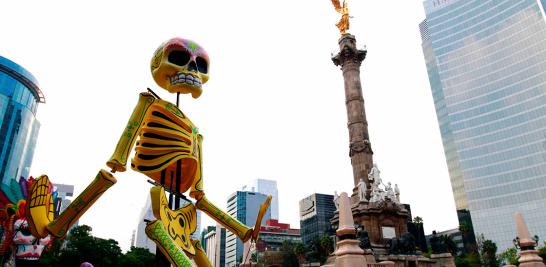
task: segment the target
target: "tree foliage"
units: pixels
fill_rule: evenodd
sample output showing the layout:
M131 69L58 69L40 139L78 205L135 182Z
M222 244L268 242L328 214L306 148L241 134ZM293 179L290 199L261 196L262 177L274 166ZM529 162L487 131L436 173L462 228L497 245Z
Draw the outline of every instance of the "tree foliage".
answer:
M324 235L321 237L315 238L307 248L307 253L306 257L308 262L318 262L323 263L327 260L329 255L334 251L334 245L333 240L329 235Z
M506 250L499 255L500 260L504 263L504 265L510 264L511 265L518 265L519 263L518 261L519 257L517 254L517 250L515 247L511 247Z
M43 255L40 259L39 265L46 267L75 266L79 266L83 262L90 262L96 267L112 267L123 266L152 267L156 257L146 249L133 247L125 254L123 254L116 240L112 239L104 239L91 236L92 228L86 225L82 225L73 228L69 233L65 241L56 240L51 249ZM63 242L65 243L63 248Z
M538 249L538 253L540 257L542 257L544 263L546 264L546 242L544 242L542 247Z
M481 246L480 250L482 258L482 262L485 266L490 267L497 267L499 266L499 262L496 256L497 248L496 244L493 241L489 240L484 240Z

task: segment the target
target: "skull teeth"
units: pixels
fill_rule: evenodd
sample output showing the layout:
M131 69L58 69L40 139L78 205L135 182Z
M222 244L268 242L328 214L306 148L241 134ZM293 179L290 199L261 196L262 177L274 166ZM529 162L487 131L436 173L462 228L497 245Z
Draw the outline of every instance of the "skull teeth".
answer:
M199 87L201 87L202 82L201 82L200 78L192 75L191 74L177 73L177 74L171 77L170 78L171 85L182 84L186 84L193 85Z

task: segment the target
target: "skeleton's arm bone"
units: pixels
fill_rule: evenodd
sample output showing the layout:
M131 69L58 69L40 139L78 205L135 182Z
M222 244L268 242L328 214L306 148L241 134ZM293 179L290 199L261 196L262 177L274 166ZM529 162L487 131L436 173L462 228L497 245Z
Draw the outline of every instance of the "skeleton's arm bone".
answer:
M106 165L114 171L118 171L122 172L126 171L127 160L139 133L140 128L142 127L142 123L147 110L153 102L155 98L152 94L146 92L140 93L138 102L128 122L126 127L119 140L115 150L111 158L107 161Z

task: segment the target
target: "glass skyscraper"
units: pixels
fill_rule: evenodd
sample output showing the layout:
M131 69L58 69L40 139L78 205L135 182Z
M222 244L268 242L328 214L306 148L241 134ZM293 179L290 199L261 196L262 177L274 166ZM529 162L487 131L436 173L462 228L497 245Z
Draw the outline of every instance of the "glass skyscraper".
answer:
M28 178L40 125L36 118L37 107L39 103L44 103L45 100L36 80L33 75L22 67L6 58L0 56L0 180L3 191L13 202L24 197L17 196L8 189L8 185L19 181L20 177Z
M264 203L268 196L264 194L256 192L238 191L228 196L227 207L227 213L234 218L235 218L240 222L250 227L254 227L259 210L260 205ZM243 250L243 243L237 236L228 230L226 232L225 259L226 267L238 266L242 262ZM262 220L263 225L267 220L271 219L271 209L268 209Z
M310 245L314 239L323 237L325 235L330 236L335 234L335 232L330 221L333 217L336 210L333 195L315 193L299 201L300 223L300 233L302 241L305 245Z
M273 180L260 179L256 179L251 181L246 185L242 187L242 191L258 192L267 195L271 195L272 198L269 209L271 210L271 219L279 219L279 200L278 195L277 182Z
M466 209L470 211L476 235L484 234L485 238L493 240L501 251L512 246L512 241L516 236L514 217L516 211L522 212L531 233L546 239L546 25L543 6L546 0L425 0L424 5L426 18L420 25L422 45L457 209Z

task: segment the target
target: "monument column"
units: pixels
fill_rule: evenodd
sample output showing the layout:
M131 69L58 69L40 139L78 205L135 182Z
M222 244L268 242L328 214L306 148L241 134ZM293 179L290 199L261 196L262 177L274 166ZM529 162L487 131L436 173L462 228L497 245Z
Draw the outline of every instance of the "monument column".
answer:
M353 170L354 186L356 186L361 178L365 182L368 188L370 188L370 183L368 179L368 175L373 165L373 152L370 144L366 118L360 78L360 66L366 55L366 50L357 50L355 37L352 34L344 33L339 40L340 52L331 59L336 66L341 66L344 79L344 83L349 135L349 154Z

